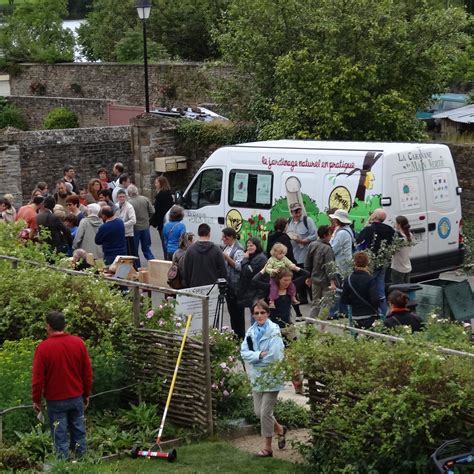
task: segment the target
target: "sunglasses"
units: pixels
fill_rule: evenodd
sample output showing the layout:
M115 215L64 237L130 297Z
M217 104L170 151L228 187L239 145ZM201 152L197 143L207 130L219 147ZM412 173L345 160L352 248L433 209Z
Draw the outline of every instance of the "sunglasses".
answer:
M290 212L295 213L299 213L303 211L301 209L297 209Z
M263 314L267 314L267 312L265 311L254 311L254 313L252 314L256 315Z

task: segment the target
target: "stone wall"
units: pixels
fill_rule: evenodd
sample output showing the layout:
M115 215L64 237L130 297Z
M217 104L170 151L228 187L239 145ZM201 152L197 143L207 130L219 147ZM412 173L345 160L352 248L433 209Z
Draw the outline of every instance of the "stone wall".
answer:
M30 130L42 129L44 120L50 111L60 107L69 109L77 115L80 128L97 127L108 126L107 105L113 101L102 99L93 99L77 98L30 96L9 96L8 101L14 104L22 113Z
M20 73L10 78L11 95L20 96L34 95L32 91L40 85L46 87L43 95L51 97L85 97L97 99L113 99L123 105L144 105L144 70L142 64L94 63L66 63L62 64L21 64ZM149 65L149 80L150 102L159 106L165 103L173 105L194 105L213 102L213 94L216 82L229 76L232 72L231 67L206 65L202 63L171 63L166 63Z
M15 204L21 204L21 177L20 156L20 152L18 144L0 143L0 196L7 193L12 194L15 198Z
M454 159L459 185L464 189L461 195L462 213L464 218L474 218L474 175L473 171L474 161L474 144L448 144Z
M63 176L63 167L68 163L76 169L78 184L82 187L87 185L89 179L96 177L97 169L103 165L110 171L116 161L124 162L125 170L133 175L133 162L131 150L130 131L129 125L120 127L105 127L40 131L19 132L8 128L0 138L0 187L2 192L11 192L15 195L17 204L25 203L29 200L31 192L38 181L46 181L53 190L55 181Z

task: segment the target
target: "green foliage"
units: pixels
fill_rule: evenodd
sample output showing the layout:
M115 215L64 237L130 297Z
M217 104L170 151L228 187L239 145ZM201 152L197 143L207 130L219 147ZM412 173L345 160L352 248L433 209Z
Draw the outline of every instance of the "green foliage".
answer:
M0 411L6 408L13 407L19 405L31 403L31 370L34 350L38 342L32 339L24 339L20 341L6 341L0 348ZM12 439L14 431L27 431L33 426L35 418L32 410L22 410L14 412L5 415L3 421L3 432L6 439Z
M6 25L1 31L0 38L0 44L7 59L14 62L30 61L37 62L66 62L73 61L74 38L72 32L62 28L62 18L67 15L67 0L42 0L40 9L37 2L28 0L16 6Z
M10 263L2 260L0 264L0 343L8 339L15 340L31 336L37 339L43 339L45 334L44 319L49 310L62 310L66 316L69 331L86 339L90 339L93 344L112 335L114 342L127 333L131 325L131 302L109 283L103 279L93 275L78 278L69 275L44 268L38 268L21 264L15 270ZM43 244L36 244L30 241L24 243L17 237L23 223L0 226L0 255L8 255L45 263L51 258Z
M239 363L240 349L240 344L238 339L232 331L225 329L221 332L217 330L213 329L209 337L211 357L212 382L213 397L218 418L238 418L249 413L248 404L250 392L250 385L246 374L236 369Z
M156 329L171 332L179 332L183 330L186 322L184 316L180 315L176 315L175 306L176 308L176 299L164 299L160 305L156 308L142 311L143 314L141 320L142 326L148 329Z
M134 29L136 30L128 30L122 38L117 43L115 47L115 54L117 62L143 62L144 55L143 38L142 30ZM169 55L163 45L157 43L151 40L147 40L147 50L148 60L151 62L156 62L170 59Z
M0 97L0 129L7 127L13 127L22 130L26 130L27 126L24 118L21 113L14 104L9 103L4 97Z
M423 341L427 334L405 335L405 343L391 344L370 338L341 337L311 330L287 351L288 371L292 374L298 367L310 379L324 385L315 396L312 406L312 445L307 452L308 458L318 472L364 472L385 473L414 472L425 467L431 453L443 440L459 437L473 439L474 381L472 375L472 363L465 358L447 356L437 352Z
M283 400L279 399L275 405L273 412L275 417L279 423L293 429L298 428L304 428L309 427L310 418L309 414L309 410L303 407L294 401L292 400Z
M66 108L55 108L49 112L44 121L43 125L44 129L58 129L79 128L79 123L78 118L76 114L70 110Z
M254 126L246 123L234 124L232 122L222 121L203 122L195 120L179 120L176 132L180 140L183 153L195 154L197 149L216 149L225 145L250 142L256 139L256 131Z
M172 57L198 61L216 57L217 52L210 35L210 30L220 17L227 0L186 0L178 2L170 2L166 0L154 0L150 17L147 21L147 37L154 43L162 46L162 51L167 51ZM115 61L121 58L130 61L132 56L131 52L119 58L117 46L124 38L142 29L136 10L134 0L127 0L119 2L115 0L94 0L92 9L87 16L87 22L79 27L79 42L86 57L91 60ZM164 58L151 55L150 57L157 60ZM134 58L140 61L143 56ZM139 45L134 39L133 44Z
M122 353L110 336L104 336L100 342L95 345L87 341L87 346L93 369L93 381L92 394L97 394L106 391L123 387L130 384L127 372L127 363ZM91 402L91 408L95 410L103 408L111 409L118 406L121 396L120 391L95 398Z
M232 0L224 20L216 36L226 60L237 65L253 84L254 101L248 100L248 90L242 91L247 104L253 108L249 113L260 125L259 138L275 138L288 137L334 139L415 140L423 137L423 126L415 120L415 113L434 93L444 89L449 79L447 71L460 54L466 40L463 30L466 25L466 15L461 9L453 8L442 10L423 1L415 8L403 2L371 0L306 2L301 0L258 0ZM242 87L248 89L248 81L242 80Z
M27 453L27 460L28 464L32 464L36 461L42 461L53 451L52 440L49 429L41 424L38 424L32 428L30 432L21 432L17 431L16 434L19 440L16 446L18 446L21 451Z

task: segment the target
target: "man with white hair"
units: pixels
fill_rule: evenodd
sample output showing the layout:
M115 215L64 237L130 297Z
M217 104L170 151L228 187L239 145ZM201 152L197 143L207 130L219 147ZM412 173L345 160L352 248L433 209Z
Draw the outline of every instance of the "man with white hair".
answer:
M136 218L136 222L134 226L134 234L135 256L139 257L139 248L140 244L144 256L148 261L155 258L151 250L150 219L154 213L154 209L149 199L142 195L139 195L138 189L135 185L130 184L127 189L129 198L128 202L131 204L135 211ZM138 266L141 267L140 260L138 260Z
M93 255L95 259L102 259L103 255L102 246L95 243L95 237L99 229L103 222L99 215L100 209L101 209L100 205L95 203L87 205L87 216L82 219L81 220L72 246L74 250L80 248Z
M391 245L396 231L390 226L384 223L387 216L385 210L379 208L374 210L369 219L369 224L362 230L357 238L358 250L370 249L377 259L382 256L383 248ZM381 262L375 269L373 277L376 284L378 296L381 302L380 308L383 314L386 314L388 307L385 294L385 276L388 263Z

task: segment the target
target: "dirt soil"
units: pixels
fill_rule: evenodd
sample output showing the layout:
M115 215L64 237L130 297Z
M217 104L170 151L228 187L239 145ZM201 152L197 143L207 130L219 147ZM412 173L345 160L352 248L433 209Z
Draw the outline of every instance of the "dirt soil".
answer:
M287 441L285 449L279 451L277 444L277 437L274 438L273 447L273 457L296 463L303 463L304 461L296 446L297 443L305 443L309 440L310 432L306 429L297 429L295 430L289 430L286 436L286 441ZM235 447L251 454L256 454L263 445L261 437L258 435L250 435L231 440L230 443Z

